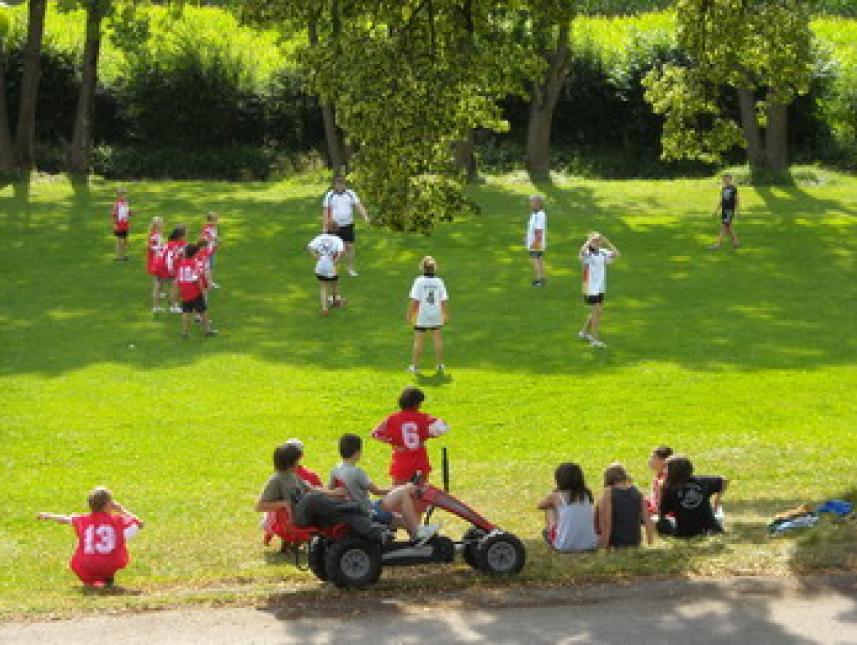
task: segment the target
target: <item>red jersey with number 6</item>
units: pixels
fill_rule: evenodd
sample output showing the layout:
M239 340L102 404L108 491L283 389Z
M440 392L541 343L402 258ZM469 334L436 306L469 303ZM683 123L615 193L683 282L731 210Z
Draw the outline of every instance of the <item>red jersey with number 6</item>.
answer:
M86 585L104 581L113 577L116 571L126 567L129 561L125 538L133 536L139 528L139 521L128 517L100 512L84 515L72 515L72 525L78 538L77 548L70 562L70 567Z
M424 444L428 439L440 436L449 430L449 426L442 420L417 410L404 410L389 416L376 427L372 434L373 438L391 444L393 449L392 460L389 472L393 479L397 481L408 480L418 472L428 475L431 469Z

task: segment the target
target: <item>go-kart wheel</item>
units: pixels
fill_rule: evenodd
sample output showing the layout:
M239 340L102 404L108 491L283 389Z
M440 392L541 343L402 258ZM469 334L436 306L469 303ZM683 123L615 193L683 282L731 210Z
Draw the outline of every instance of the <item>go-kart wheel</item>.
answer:
M465 533L462 539L463 545L463 558L468 565L475 569L479 569L479 564L477 554L479 541L485 536L485 531L475 526L468 529Z
M506 533L502 533L494 535L489 535L479 542L476 553L479 569L490 575L499 576L508 576L517 574L522 569L526 558L524 546L516 536Z
M319 535L314 535L311 540L308 546L307 557L308 565L310 569L318 579L323 581L327 580L327 576L325 564L326 538Z
M381 559L380 546L357 536L349 536L341 540L332 542L327 546L324 560L327 579L340 588L361 588L375 583L381 575Z

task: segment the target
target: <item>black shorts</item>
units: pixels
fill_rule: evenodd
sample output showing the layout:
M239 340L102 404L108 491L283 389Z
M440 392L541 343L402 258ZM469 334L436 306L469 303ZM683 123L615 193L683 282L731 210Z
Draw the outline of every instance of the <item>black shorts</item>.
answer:
M344 226L338 226L334 232L334 234L340 238L344 242L353 243L355 240L355 236L354 223Z
M338 276L329 277L316 274L316 276L319 282L326 282L328 283L333 282L337 282L338 280Z
M182 301L182 309L183 313L188 313L195 312L200 314L207 311L207 304L204 296L200 295L195 300L189 301Z
M437 326L414 326L414 331L419 332L425 332L439 330L443 327L439 325Z
M544 251L538 250L530 250L528 255L532 258L540 258L544 256Z
M603 303L605 295L604 292L596 295L584 295L583 298L585 303L589 305L593 305Z
M126 239L128 235L128 230L114 230L114 237L122 239Z

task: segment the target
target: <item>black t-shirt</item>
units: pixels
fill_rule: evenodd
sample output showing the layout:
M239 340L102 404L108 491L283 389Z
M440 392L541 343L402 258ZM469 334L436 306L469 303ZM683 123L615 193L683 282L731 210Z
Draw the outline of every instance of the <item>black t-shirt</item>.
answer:
M726 214L734 214L737 204L738 190L736 186L730 185L722 187L721 198L721 204L722 212Z
M723 491L723 481L721 477L692 476L683 486L674 487L664 491L661 502L659 512L661 518L669 513L674 513L676 521L675 537L692 537L711 532L718 533L723 530L715 519L710 501L710 496Z

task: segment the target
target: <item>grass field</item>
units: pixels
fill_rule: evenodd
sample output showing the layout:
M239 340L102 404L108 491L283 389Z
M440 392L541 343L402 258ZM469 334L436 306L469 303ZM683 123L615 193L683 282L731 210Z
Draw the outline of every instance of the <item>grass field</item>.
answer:
M763 527L773 513L798 503L855 494L857 314L857 178L809 170L815 180L789 188L742 188L744 215L737 225L745 246L737 252L705 250L716 229L717 180L601 182L561 179L545 190L549 220L548 285L534 290L521 242L531 184L518 175L491 178L471 191L484 215L442 226L430 238L359 228L360 278L342 280L349 307L324 320L318 315L311 259L302 249L318 227L321 177L305 176L280 184L141 183L128 186L135 213L131 263L114 264L108 217L114 186L98 181L76 191L63 179L38 178L30 189L0 192L0 616L198 602L260 602L287 589L319 589L313 579L261 544L253 502L269 471L274 445L293 435L306 441L306 464L325 473L335 462L336 438L347 430L365 435L392 407L405 384L411 334L402 317L418 259L428 251L437 257L451 296L452 322L446 332L449 374L443 379L426 372L416 380L427 392L426 410L448 419L454 430L431 446L435 461L442 444L451 450L453 492L526 541L530 560L520 580L562 582L646 575L786 574L813 569L855 569L855 526L824 525L804 535L768 540ZM643 551L555 557L540 543L536 499L552 487L552 468L564 459L581 462L593 488L608 462L622 460L641 486L649 486L645 462L650 448L663 442L691 455L699 471L731 478L726 505L729 534L689 545L662 541ZM142 255L148 219L156 214L196 229L208 208L221 212L223 242L210 309L221 336L180 340L178 316L151 317ZM128 595L84 597L66 564L74 542L69 528L35 522L37 511L84 511L86 490L102 482L149 523L131 546L132 564L119 578ZM595 351L574 338L583 316L576 251L587 230L604 231L624 253L610 271L604 333L608 349ZM380 589L488 584L464 565L385 572ZM367 442L364 467L384 483L389 449Z

